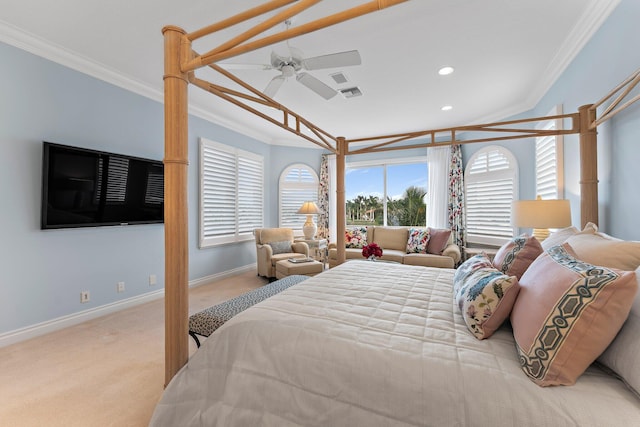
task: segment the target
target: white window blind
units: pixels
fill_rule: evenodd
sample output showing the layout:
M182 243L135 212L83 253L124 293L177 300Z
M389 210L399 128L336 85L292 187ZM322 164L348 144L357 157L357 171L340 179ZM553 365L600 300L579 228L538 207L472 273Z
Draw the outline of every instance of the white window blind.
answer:
M466 220L468 241L472 243L499 245L513 236L514 229L511 224L511 207L513 200L517 198L517 191L518 185L516 160L508 150L502 147L492 146L481 149L472 156L465 171Z
M305 215L297 214L297 212L304 202L310 200L317 203L318 199L318 192L319 180L317 175L310 166L302 164L296 164L286 168L280 175L279 186L279 226L296 230L301 230L306 219Z
M253 229L263 227L263 174L264 168L262 156L201 138L200 143L200 247L204 247L253 239Z
M543 199L561 199L564 197L563 192L562 177L563 173L562 164L562 153L563 149L561 136L554 136L549 135L536 138L536 166L535 170L536 186L536 195L538 195ZM545 130L555 130L562 127L562 122L559 120L550 120L545 122L538 128ZM551 115L561 114L561 109L557 107L548 114Z

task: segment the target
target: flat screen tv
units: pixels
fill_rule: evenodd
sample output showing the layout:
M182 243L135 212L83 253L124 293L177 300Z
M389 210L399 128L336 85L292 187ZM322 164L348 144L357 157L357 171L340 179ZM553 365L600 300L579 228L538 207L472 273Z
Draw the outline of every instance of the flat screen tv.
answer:
M43 146L43 171L41 229L47 229L161 223L164 219L164 169L161 161L147 159L57 144L44 141Z

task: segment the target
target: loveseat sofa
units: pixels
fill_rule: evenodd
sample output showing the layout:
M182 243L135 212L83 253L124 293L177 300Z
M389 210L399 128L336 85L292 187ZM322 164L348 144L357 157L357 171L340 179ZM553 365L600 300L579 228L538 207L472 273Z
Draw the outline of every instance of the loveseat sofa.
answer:
M364 259L361 246L374 242L384 250L381 260L398 262L404 264L444 268L452 268L461 260L461 254L458 246L454 244L450 231L437 229L427 228L430 236L428 248L417 253L413 252L408 253L407 248L411 227L371 226L365 227L347 228L347 236L345 236L346 252L346 260L355 259ZM336 244L329 244L329 268L337 266L337 249ZM354 233L359 235L353 239Z

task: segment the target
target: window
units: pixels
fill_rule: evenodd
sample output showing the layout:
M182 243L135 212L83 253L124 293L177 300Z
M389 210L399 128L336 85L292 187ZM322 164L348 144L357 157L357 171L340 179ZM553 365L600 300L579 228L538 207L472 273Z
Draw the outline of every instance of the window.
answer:
M201 138L200 143L200 248L253 239L253 229L263 227L263 157L259 155L221 144Z
M537 137L535 142L536 156L535 170L536 186L536 195L544 199L561 199L564 197L563 190L563 141L561 135L557 136L549 136ZM562 128L562 120L550 120L543 123L539 128L545 130L556 130ZM562 114L562 107L556 107L547 115L555 115Z
M306 219L305 215L297 214L297 212L304 202L310 200L317 203L318 199L318 192L319 180L317 175L311 167L303 164L295 164L286 168L280 176L279 185L279 226L289 228L296 230L301 230Z
M468 242L473 243L496 245L500 245L513 236L514 230L511 224L511 207L513 200L517 199L518 179L517 161L509 150L498 146L489 146L478 151L471 157L465 171L466 219Z
M347 167L345 179L346 199L346 225L387 225L422 226L426 225L426 210L425 197L427 189L427 159L413 159L409 161L403 159L392 162L368 162L350 163Z

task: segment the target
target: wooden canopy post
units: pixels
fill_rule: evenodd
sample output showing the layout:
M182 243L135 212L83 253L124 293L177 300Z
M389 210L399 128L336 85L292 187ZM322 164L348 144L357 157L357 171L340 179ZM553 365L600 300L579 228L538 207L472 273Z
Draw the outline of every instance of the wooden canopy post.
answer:
M346 258L346 254L344 240L346 224L346 220L345 179L346 156L347 148L347 143L344 137L337 137L336 170L336 237L337 263L342 264Z
M187 180L188 164L188 79L187 73L182 72L180 63L191 55L191 46L183 30L177 27L169 26L163 29L165 44L164 102L165 112L164 197L165 232L165 386L188 360L188 212L187 200L188 186Z
M580 164L581 218L581 226L584 227L588 221L598 225L598 184L597 161L597 130L591 127L591 123L595 122L595 110L591 108L591 104L579 107L580 125Z

